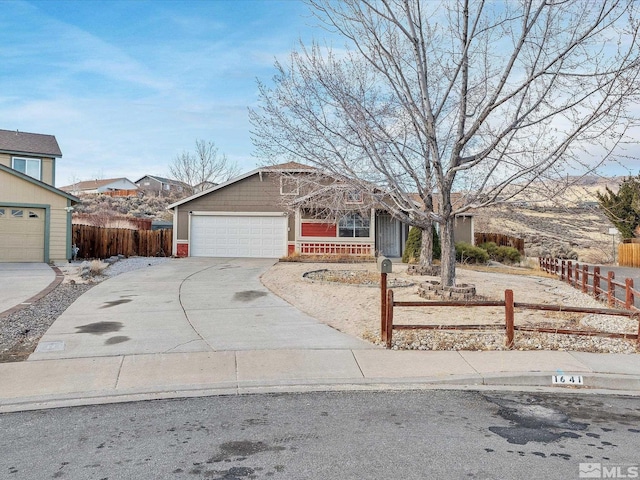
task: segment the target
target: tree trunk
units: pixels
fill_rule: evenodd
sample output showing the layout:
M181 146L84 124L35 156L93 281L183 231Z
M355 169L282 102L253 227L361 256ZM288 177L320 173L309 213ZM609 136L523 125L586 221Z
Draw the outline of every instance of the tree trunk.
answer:
M429 267L433 265L433 224L429 221L429 225L421 229L421 246L419 264L422 267Z
M441 226L441 233L440 237L441 245L441 284L444 286L455 286L455 278L456 258L454 238L454 231L455 217L450 215Z

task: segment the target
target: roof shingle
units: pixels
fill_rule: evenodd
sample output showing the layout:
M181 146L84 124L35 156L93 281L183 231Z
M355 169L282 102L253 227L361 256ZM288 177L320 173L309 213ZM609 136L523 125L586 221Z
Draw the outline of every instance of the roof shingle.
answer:
M61 157L62 153L54 135L39 134L16 131L4 130L0 129L0 151L15 153L33 154L54 157Z

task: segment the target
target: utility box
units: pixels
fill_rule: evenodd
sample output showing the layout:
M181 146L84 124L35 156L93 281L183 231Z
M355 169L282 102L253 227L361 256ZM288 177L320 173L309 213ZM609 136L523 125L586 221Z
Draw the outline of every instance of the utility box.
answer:
M380 273L392 273L392 261L387 258L383 256L379 256L377 259L377 266Z

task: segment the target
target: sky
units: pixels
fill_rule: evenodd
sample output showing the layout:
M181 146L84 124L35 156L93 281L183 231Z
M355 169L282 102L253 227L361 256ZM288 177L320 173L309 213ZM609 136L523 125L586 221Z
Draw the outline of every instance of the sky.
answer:
M328 35L317 23L301 0L0 0L0 128L55 135L64 156L56 162L56 186L61 187L82 180L125 177L134 182L145 175L169 176L169 165L182 152L195 150L195 140L213 141L226 156L244 172L254 169L261 161L253 155L248 109L258 105L257 79L268 83L275 73L274 61L285 61L301 39L307 44L312 38L321 40ZM638 158L624 165L614 165L602 173L610 175L637 174Z
M145 0L24 1L0 0L0 128L55 135L63 154L56 164L56 186L60 187L81 180L122 177L135 181L146 174L168 176L170 162L183 151L194 151L196 139L215 142L221 152L245 172L255 168L260 160L252 155L248 108L257 104L258 95L256 79L267 81L274 76L274 60L285 60L300 38L310 40L317 30L305 4L296 0L203 0L197 1Z

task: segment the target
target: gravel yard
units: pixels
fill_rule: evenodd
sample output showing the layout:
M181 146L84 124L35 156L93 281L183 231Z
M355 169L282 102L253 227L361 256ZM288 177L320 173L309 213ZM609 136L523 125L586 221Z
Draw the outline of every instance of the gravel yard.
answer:
M27 307L4 317L0 318L0 363L25 360L34 350L40 338L57 318L80 296L97 283L111 277L130 271L164 262L168 259L161 257L129 257L108 266L103 265L102 273L85 279L80 276L80 269L81 261L57 266L65 275L65 280L49 294Z
M364 278L370 286L371 279L377 275L375 264L278 263L263 275L262 281L265 286L304 312L343 332L380 344L380 293L378 288L368 288L353 284L351 278ZM504 300L505 289L513 289L516 302L602 308L607 306L550 276L522 275L502 273L498 267L495 272L481 272L459 268L457 272L457 282L475 284L479 299ZM504 350L504 331L477 332L433 330L394 331L393 349L434 350ZM638 333L638 322L624 317L576 314L517 309L515 315L516 325L586 330L595 329L618 333ZM608 353L637 353L636 342L630 340L542 333L515 332L516 348L522 350L567 350ZM445 324L504 324L504 307L421 307L417 308L398 308L394 309L395 323L440 325ZM390 284L410 286L394 287L395 301L425 301L416 294L417 286L409 284L435 278L410 276L406 272L406 265L394 264L394 271L388 278ZM322 276L304 274L323 270L336 271L335 276L325 272ZM347 275L344 270L350 270L359 274ZM345 277L345 282L334 281Z

